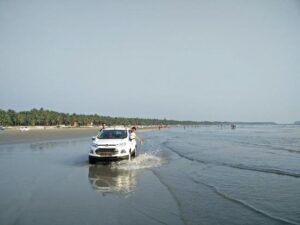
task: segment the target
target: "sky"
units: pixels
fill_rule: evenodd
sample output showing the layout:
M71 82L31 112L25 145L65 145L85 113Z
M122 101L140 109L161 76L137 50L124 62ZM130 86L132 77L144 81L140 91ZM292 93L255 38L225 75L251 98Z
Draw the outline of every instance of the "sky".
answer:
M21 111L40 107L61 112L95 114L114 116L205 121L272 121L280 123L292 123L300 119L300 0L255 0L251 1L229 0L196 0L135 0L90 1L78 0L0 0L0 109Z

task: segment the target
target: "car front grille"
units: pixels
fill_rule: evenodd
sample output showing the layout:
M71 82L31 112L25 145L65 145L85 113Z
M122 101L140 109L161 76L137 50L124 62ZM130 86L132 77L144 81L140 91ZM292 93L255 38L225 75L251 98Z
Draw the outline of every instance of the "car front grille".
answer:
M94 152L98 155L103 156L111 156L119 152L114 148L99 148Z
M114 144L98 144L99 147L104 146L109 147L113 147L117 145Z

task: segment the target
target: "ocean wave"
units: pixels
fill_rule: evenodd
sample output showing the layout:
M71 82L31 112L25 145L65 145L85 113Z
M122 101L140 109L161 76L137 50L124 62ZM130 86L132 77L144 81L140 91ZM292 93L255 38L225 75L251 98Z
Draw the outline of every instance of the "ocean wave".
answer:
M263 210L259 209L245 201L237 198L235 198L219 190L216 186L206 183L202 181L197 180L191 177L190 176L190 180L197 184L201 184L209 188L215 193L221 197L227 200L231 201L240 205L254 212L264 216L275 221L276 221L287 224L297 225L297 223L281 217L275 216Z
M283 147L278 147L273 145L267 144L262 144L247 142L242 142L238 141L234 143L236 143L245 145L249 146L253 146L261 148L266 148L272 150L276 150L288 152L293 153L300 154L300 151L294 149Z
M269 168L257 166L250 166L242 164L237 164L221 162L210 161L206 160L202 160L189 156L185 154L181 153L173 148L167 145L167 141L162 144L171 151L178 155L180 157L185 159L203 164L211 164L217 166L224 166L242 170L254 171L257 172L268 173L272 174L288 176L298 178L300 177L300 174L296 172L283 170L274 168Z

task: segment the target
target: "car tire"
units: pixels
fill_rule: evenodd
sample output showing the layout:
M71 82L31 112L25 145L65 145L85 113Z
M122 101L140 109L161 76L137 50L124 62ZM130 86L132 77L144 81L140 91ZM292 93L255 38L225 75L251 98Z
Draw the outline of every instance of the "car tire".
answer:
M135 150L131 152L131 156L134 157L136 156L136 149L133 149Z
M96 164L96 159L92 157L89 157L89 164Z

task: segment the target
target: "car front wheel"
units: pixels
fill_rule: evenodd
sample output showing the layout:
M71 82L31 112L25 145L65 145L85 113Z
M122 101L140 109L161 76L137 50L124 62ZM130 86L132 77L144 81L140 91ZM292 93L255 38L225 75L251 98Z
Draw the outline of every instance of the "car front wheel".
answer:
M96 164L96 159L90 156L89 157L89 164Z
M132 151L131 152L131 156L134 157L136 156L136 148Z

